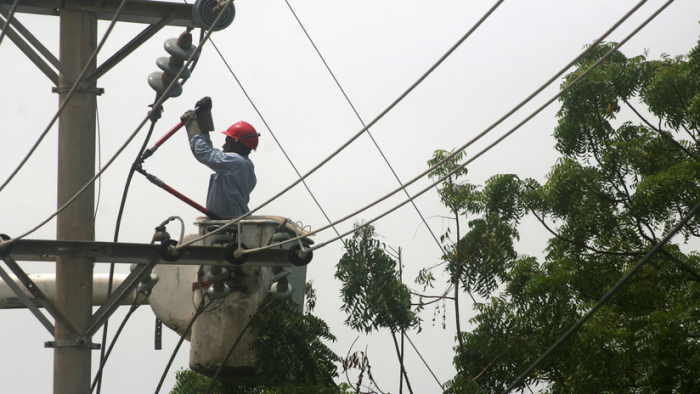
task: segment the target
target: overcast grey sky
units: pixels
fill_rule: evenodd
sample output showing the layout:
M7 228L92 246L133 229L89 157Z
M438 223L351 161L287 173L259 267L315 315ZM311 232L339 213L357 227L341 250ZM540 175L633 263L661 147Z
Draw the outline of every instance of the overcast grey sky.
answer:
M506 113L594 41L637 2L590 0L562 1L508 0L440 67L370 130L399 177L406 182L424 170L433 150L459 147ZM158 138L179 121L179 116L203 96L212 96L215 125L222 131L237 120L248 120L262 134L259 149L251 155L259 180L249 205L254 209L298 178L269 133L274 134L300 172L304 174L362 128L285 3L267 0L237 0L235 20L229 28L212 34L213 40L272 130L268 130L212 46L207 44L182 96L168 100L153 137ZM366 123L379 114L432 65L490 8L494 1L322 1L289 2ZM5 180L35 142L58 108L49 80L6 38L0 46L0 74L3 82L0 181ZM181 33L183 28L167 27L98 82L106 93L98 98L101 158L106 162L143 119L156 94L146 83L158 57L166 56L162 42ZM349 214L399 186L369 138L364 135L308 179L308 185L332 221ZM4 310L0 312L0 391L10 393L46 393L52 390L53 352L42 345L52 339L28 310ZM57 129L53 129L18 175L0 194L0 232L15 236L26 232L55 211ZM102 393L153 392L178 337L166 331L162 351L153 350L154 314L145 306L134 314L106 368ZM495 174L508 173L543 180L556 158L552 136L558 104L554 104L493 150L469 165L469 181L480 184ZM630 57L648 51L649 58L687 53L700 38L700 1L677 0L621 50ZM173 214L184 218L187 233L197 232L193 222L201 214L136 175L132 184L120 233L120 241L149 243L155 226ZM441 252L409 204L374 224L384 243L403 250L404 279L411 286L420 268L437 263ZM328 322L339 341L329 346L343 357L357 335L342 325L345 316L339 310L339 282L332 277L343 250L338 242L317 251L307 273L319 294L315 313ZM209 170L193 160L183 131L165 144L146 164L147 170L186 195L204 205ZM410 336L442 383L453 376L454 306L447 304L447 329L443 330L441 316L433 326L433 308L426 308L422 333ZM145 128L101 179L96 226L97 240L111 241L126 174L147 132ZM354 350L368 349L374 377L383 391L398 392L398 367L387 331L358 339ZM328 224L304 188L298 186L258 212L291 218L315 229ZM18 15L18 19L57 55L58 18ZM437 235L452 225L433 190L415 201ZM557 92L559 81L466 153L471 157ZM412 350L407 351L408 368L415 393L439 393L439 387ZM540 256L547 237L533 221L524 221L519 253ZM144 26L118 23L99 58L102 62L136 35ZM621 40L663 3L651 0L608 40ZM406 199L402 193L356 217L355 221L371 219ZM174 383L174 371L187 366L188 344L180 352L161 392L166 393ZM28 238L55 239L55 220ZM30 273L52 272L53 264L23 263ZM473 307L465 302L461 322L466 329ZM127 311L122 307L111 322L112 333ZM315 236L318 243L331 238L336 234L329 230ZM412 194L430 183L424 179L408 189ZM340 232L352 229L352 219L338 226ZM224 139L213 135L216 146ZM176 223L169 232L179 233Z

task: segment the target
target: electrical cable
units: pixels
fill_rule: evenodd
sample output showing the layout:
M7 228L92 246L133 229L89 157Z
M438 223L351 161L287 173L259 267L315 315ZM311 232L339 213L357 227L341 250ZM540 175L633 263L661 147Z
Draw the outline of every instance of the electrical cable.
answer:
M14 15L19 4L19 0L15 0L13 3L9 12L9 16L5 22L5 27L1 29L0 30L0 44L1 44L5 36L5 31L6 29L10 29L10 24L14 18Z
M147 147L155 127L158 117L154 116L151 120L151 125L145 139L129 171L125 185L115 226L115 230L113 239L114 243L118 241L121 223L130 184L134 174L137 163L141 160L143 154ZM107 295L111 295L115 268L115 263L110 263L108 286ZM104 349L106 345L109 319L104 322L101 358L105 357ZM191 73L196 66L199 56L192 63L189 69ZM180 241L184 238L184 222L179 218L182 223ZM101 375L100 375L97 393L100 394L101 384ZM204 39L203 32L200 36L200 42ZM183 80L180 85L184 85L187 80Z
M498 7L504 0L500 0L489 9L475 24L470 30L466 33L417 80L393 102L367 125L363 128L337 149L299 179L254 209L243 215L230 221L229 223L206 235L189 241L181 245L174 247L178 249L188 246L195 242L223 231L228 226L236 223L264 207L281 196L304 180L328 162L353 142L369 128L375 124L390 111L410 93L424 80L472 34ZM446 160L452 157L447 157Z
M160 111L162 103L166 100L169 93L186 68L192 63L192 59L200 52L204 42L200 42L200 44L195 51L194 50L182 68L173 78L173 82L167 87L153 106L153 110L149 112L147 116L141 121L134 132L128 136L125 142L99 172L94 175L77 193L55 212L46 219L33 228L17 237L5 241L1 241L0 245L10 244L17 240L21 239L34 232L43 226L63 211L87 190L95 181L99 177L105 172L130 143L152 115L156 111ZM226 0L222 8L222 11L214 22L214 26L231 3L233 0ZM209 30L203 41L208 40L211 33Z
M288 0L285 0L285 2L316 52L350 107L363 127L366 127L366 125L356 108L343 88L318 48L290 4ZM393 167L373 136L369 129L367 129L367 133L370 138L397 181L402 187L403 184ZM423 215L413 200L411 202L415 210L426 227L443 254L445 254L445 250L435 234L428 224ZM404 187L404 191L407 197L411 197L407 190Z
M85 66L76 80L72 85L69 91L60 105L58 110L38 139L24 158L7 179L0 187L0 193L16 175L28 160L30 158L58 119L82 81L85 77L88 69L103 46L113 29L127 2L127 0L122 0L114 15L114 16L103 37L91 55Z
M197 318L204 312L215 299L211 299L206 305L205 302L206 298L202 298L200 304L192 318L188 324L183 334L180 338L168 362L159 382L155 391L155 394L158 394L166 377L170 367L172 364L183 342L187 336Z
M285 0L285 2L313 47L339 89L341 93L364 128L366 124L328 64L296 13L293 9L288 0ZM382 150L376 141L369 129L367 129L367 133L370 138L397 181L400 186L404 186L398 175ZM412 205L444 256L446 252L441 243L429 225L421 212L413 200L411 200ZM432 370L418 350L409 338L409 341L436 381L441 388L443 387L435 375ZM412 198L405 188L403 190L408 198Z
M443 386L432 370L419 351L408 335L406 335L406 338L412 346L431 374L440 387L443 388Z
M218 48L213 41L210 40L215 49L233 77L236 81L253 108L256 112L272 137L293 169L297 174L304 186L319 209L328 222L331 223L330 219L312 192L299 171L277 138L257 107L254 103L249 95ZM339 234L338 230L333 226L334 231Z
M120 228L126 200L130 186L135 170L135 165L141 157L147 146L154 129L157 120L152 119L150 127L146 137L136 157L136 161L132 165L129 171L125 185L116 221L113 242L117 243L119 236ZM105 357L105 352L109 323L109 319L107 319L104 324L103 328L102 343L100 357L102 361ZM108 284L107 293L108 298L112 293L113 281L115 270L115 262L110 263ZM101 393L101 385L102 375L100 374L98 378L97 394Z
M107 361L122 331L132 314L147 301L151 293L149 290L146 294L138 292L130 308L116 332L110 344L105 356L101 358L99 368L96 374L89 392L93 392L97 384L102 382L102 374ZM139 296L143 294L140 301Z
M96 108L97 142L97 165L98 171L101 167L102 156L101 152L102 150L101 141L101 127L98 107L96 104ZM95 207L94 220L96 220L99 207L101 199L101 194L102 186L101 177L97 181L97 193Z
M591 317L614 295L646 264L649 259L662 249L664 245L684 227L696 214L700 209L700 202L695 205L681 221L668 232L666 236L652 247L642 259L601 298L596 303L593 307L572 326L548 349L519 376L502 394L506 394L513 390L521 382L548 357L555 351ZM673 1L669 0L669 3Z
M603 62L647 24L674 0L670 0L607 53L580 75L514 127L483 149L470 159L459 165L454 169L416 194L411 199L415 199L445 180L464 167L472 162L508 137L566 92L599 65ZM471 145L489 132L518 110L543 90L600 43L614 30L648 0L642 0L609 29L606 33L589 46L578 56L525 99L494 123L465 144L448 155L442 160L406 183L404 187L409 186ZM336 224L346 220L366 210L388 198L403 188L398 188L370 204L334 222ZM408 203L410 199L399 204L368 222L365 222L360 226L341 235L342 238L382 218ZM277 244L243 251L244 254L252 253L301 239L303 236L288 239ZM233 219L230 223L208 234L210 236L222 230L227 226L237 222L247 216L243 215L237 219ZM326 242L315 245L307 250L315 250L341 238L337 237ZM314 231L317 233L330 227L325 226ZM188 242L183 246L178 245L177 248L187 246ZM190 242L200 240L196 239Z

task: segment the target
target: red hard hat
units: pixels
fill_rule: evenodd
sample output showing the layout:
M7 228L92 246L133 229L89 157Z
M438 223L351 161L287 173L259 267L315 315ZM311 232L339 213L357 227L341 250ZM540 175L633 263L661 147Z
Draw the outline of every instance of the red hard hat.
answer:
M228 128L223 134L232 138L237 142L239 141L248 147L254 150L258 147L258 136L261 135L257 133L253 126L243 121L239 121Z

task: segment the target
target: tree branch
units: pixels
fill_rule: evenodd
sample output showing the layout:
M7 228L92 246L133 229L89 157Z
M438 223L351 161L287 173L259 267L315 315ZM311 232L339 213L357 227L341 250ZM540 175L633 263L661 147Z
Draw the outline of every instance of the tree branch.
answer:
M540 217L534 209L527 207L533 214L537 219L543 226L547 230L554 236L559 239L563 241L592 251L599 254L608 255L631 256L639 255L643 255L647 252L639 251L624 252L618 251L605 251L594 248L584 243L577 242L564 237L559 234L553 230L545 223L544 219Z
M654 131L658 134L669 139L669 141L673 143L690 157L697 159L698 158L682 146L679 142L672 138L670 138L659 129L655 127L643 116L625 99L624 101L629 108L645 123Z

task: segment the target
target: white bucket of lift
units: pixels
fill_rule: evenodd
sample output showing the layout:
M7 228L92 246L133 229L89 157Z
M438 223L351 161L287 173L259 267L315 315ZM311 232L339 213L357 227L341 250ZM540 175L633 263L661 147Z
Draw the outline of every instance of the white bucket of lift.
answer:
M256 354L250 350L256 333L249 327L225 363L221 365L237 338L270 290L274 274L272 266L290 266L290 249L299 243L288 243L268 250L248 254L246 263L222 267L231 274L224 282L231 291L225 298L214 300L195 321L188 337L191 342L190 357L190 369L211 377L221 368L218 380L236 384L254 384L257 380L254 371ZM183 335L205 293L212 285L207 279L211 266L159 265L153 270L161 279L150 297L151 308L166 326ZM276 243L282 239L309 234L283 218L274 216L251 216L232 226L228 239L224 236L211 236L197 243L208 247L216 242L237 246L240 242L247 250ZM306 271L306 266L291 266L292 273L288 278L294 301L303 305ZM206 234L227 223L227 221L202 218L196 223L199 227L199 236ZM313 243L309 238L303 238L304 246ZM191 240L196 235L188 235Z

